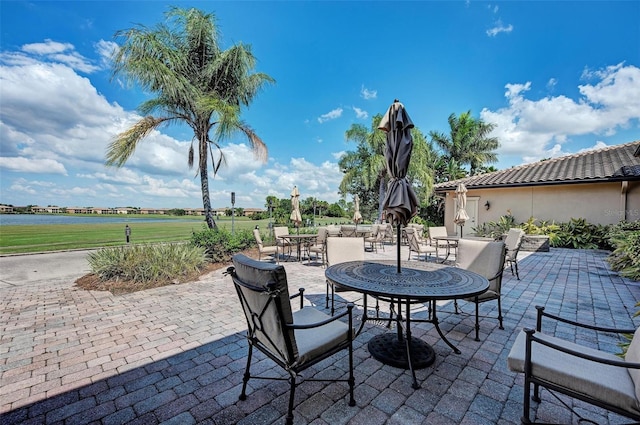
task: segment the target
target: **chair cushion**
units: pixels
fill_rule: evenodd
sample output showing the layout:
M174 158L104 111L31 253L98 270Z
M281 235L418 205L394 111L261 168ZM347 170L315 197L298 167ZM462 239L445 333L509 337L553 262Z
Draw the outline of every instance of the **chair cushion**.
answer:
M640 363L640 326L635 332L626 354L624 359L629 362L636 363ZM640 401L640 369L628 369L630 375L634 383L635 389L636 398Z
M295 365L297 366L308 362L325 353L329 350L348 340L348 325L338 320L336 320L320 327L309 329L295 329L295 336L298 349L298 359ZM317 323L331 318L332 317L311 307L306 307L297 311L293 315L295 325L300 325Z
M456 259L456 266L479 274L488 279L495 277L501 271L504 266L504 242L492 242L464 239L460 239ZM494 291L499 292L497 287L498 279L490 281L490 289Z
M599 363L567 354L534 342L532 346L532 375L538 378L555 383L560 386L599 400L636 414L640 414L640 408L636 396L636 391L628 369ZM615 355L580 345L538 332L535 333L537 337L569 349L605 359L620 361L620 358ZM526 341L526 333L521 331L510 351L507 362L510 370L517 372L524 372Z

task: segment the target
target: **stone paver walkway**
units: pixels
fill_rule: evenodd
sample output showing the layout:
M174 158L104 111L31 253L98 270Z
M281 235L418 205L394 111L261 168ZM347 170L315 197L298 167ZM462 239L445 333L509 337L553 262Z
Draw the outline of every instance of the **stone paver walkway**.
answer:
M43 280L27 285L0 287L0 424L261 424L284 423L288 393L287 383L251 380L247 401L238 400L247 351L245 325L231 281L219 270L196 282L117 296L75 288L72 280ZM473 318L454 314L451 304L440 307L441 328L463 352L457 356L441 341L431 324L414 324L414 334L433 345L437 355L435 365L416 372L422 389L412 390L409 372L380 364L367 351L368 338L386 331L383 327L369 324L355 342L356 408L346 405L347 390L343 384L306 382L296 392L295 423L321 425L360 424L519 424L522 408L522 377L507 370L506 357L516 335L523 327L535 327L535 305L545 305L549 311L606 326L627 327L640 325L640 318L633 318L635 301L640 300L640 284L622 278L610 271L605 261L607 252L553 249L548 253L535 253L520 259L520 282L507 269L503 283L503 311L505 315L505 330L499 330L496 318L481 318L481 342L474 341ZM285 262L292 293L303 285L307 301L324 308L324 269L314 264ZM569 411L543 391L543 403L536 407L538 420L560 423L576 423ZM600 424L624 423L620 417L578 402L571 402L582 414ZM325 360L309 373L343 373L339 356L335 364ZM385 252L366 253L367 258L393 258L396 249L388 245ZM255 367L282 374L270 361L262 357ZM481 314L496 315L496 302L481 304ZM608 339L593 341L616 352L617 347ZM338 295L356 301L358 294L342 293Z

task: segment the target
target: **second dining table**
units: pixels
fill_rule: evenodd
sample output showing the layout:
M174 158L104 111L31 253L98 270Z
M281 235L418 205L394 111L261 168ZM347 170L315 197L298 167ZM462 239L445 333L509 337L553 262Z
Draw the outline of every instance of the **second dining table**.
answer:
M440 328L436 308L436 301L460 299L479 295L489 288L489 281L481 275L462 269L434 263L402 261L399 269L397 261L352 261L332 265L325 270L325 277L334 284L348 290L356 291L365 295L362 320L358 334L369 319L367 311L367 296L372 296L382 301L391 302L391 316L388 320L395 320L397 324L397 332L378 335L369 340L368 348L373 357L386 364L411 370L413 382L412 386L416 389L420 387L416 379L415 370L429 366L435 361L435 352L428 343L412 336L411 327L412 322L428 322L432 323L442 340L458 354L460 350L447 339ZM429 315L427 319L411 319L411 306L419 303L428 303ZM397 311L393 311L397 303Z
M279 236L277 237L283 240L288 241L291 245L295 244L297 253L297 260L300 261L302 260L302 245L306 248L314 242L317 238L318 234L288 234Z

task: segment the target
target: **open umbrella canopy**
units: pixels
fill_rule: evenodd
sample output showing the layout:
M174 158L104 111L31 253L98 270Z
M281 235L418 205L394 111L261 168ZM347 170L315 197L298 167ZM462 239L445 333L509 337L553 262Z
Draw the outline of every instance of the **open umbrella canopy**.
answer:
M383 204L387 219L394 225L401 224L406 225L417 212L418 200L411 186L406 177L411 157L413 142L411 131L414 125L402 103L395 100L381 120L378 129L385 131L387 137L385 149L385 158L389 180L386 194Z
M353 220L356 225L362 221L362 216L360 212L359 201L359 196L356 194L354 198L354 211Z
M469 217L466 211L466 196L467 190L464 184L460 183L456 189L456 193L457 207L453 222L461 226L461 232L460 236L462 237L462 227Z
M295 226L298 227L302 221L302 219L299 207L300 206L299 201L300 194L296 185L294 187L291 193L291 201L292 211L290 217L291 221L293 221Z

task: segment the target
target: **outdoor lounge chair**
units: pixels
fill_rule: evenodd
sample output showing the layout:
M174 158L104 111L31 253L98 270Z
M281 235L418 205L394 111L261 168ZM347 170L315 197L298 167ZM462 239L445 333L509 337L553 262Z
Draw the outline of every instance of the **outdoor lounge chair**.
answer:
M364 261L364 239L360 237L327 237L327 262L328 266L349 261ZM331 315L334 315L335 292L344 291L342 287L335 285L326 279L327 290L326 295L326 308L329 308L329 300L331 300Z
M507 363L510 370L524 374L523 415L521 419L522 424L532 424L530 413L530 399L540 403L539 386L544 387L564 405L568 407L567 403L555 395L556 392L608 410L640 422L640 329L616 329L594 326L565 319L545 312L544 307L536 306L537 312L536 330L525 328L517 337L508 356ZM560 322L556 328L566 335L575 335L568 330L577 330L576 334L583 335L588 329L596 333L633 334L633 338L624 359L614 354L582 345L542 332L542 321L543 317ZM584 419L576 411L571 409L580 419L581 423ZM534 387L533 396L530 397L532 384Z
M256 241L258 248L258 260L260 261L263 254L266 255L273 255L277 262L279 262L278 251L278 245L270 246L264 246L260 233L259 229L255 228L253 231L254 237Z
M290 391L286 422L289 425L293 423L293 413L295 390L298 384L297 379L302 371L343 350L348 350L348 371L339 371L341 375L348 373L345 379L322 379L304 378L308 381L325 381L347 382L349 389L349 406L355 406L354 391L355 381L353 373L353 321L352 316L353 304L348 304L345 312L332 317L309 306L303 306L303 288L295 296L289 297L286 273L283 266L255 261L240 254L233 257L233 266L226 271L231 276L246 318L248 327L247 336L249 347L240 400L245 400L247 396L247 385L250 379L288 380L290 384ZM288 378L262 375L251 375L251 362L254 347L259 350L290 374ZM293 312L290 300L300 296L300 309ZM257 369L266 370L265 366L261 365ZM347 318L347 324L340 320Z
M515 274L518 280L520 280L519 276L517 260L517 256L525 233L522 229L516 228L511 228L509 231L505 240L506 250L507 248L506 254L505 261L509 263L511 270L512 276L514 273L514 264L515 266Z
M425 255L425 261L427 261L427 258L431 256L431 254L436 252L436 248L427 244L421 243L417 235L417 228L413 227L408 227L404 229L406 236L409 249L409 256L408 260L411 260L411 253L414 252L417 254L419 261L421 253Z
M485 292L477 296L463 299L466 301L475 303L475 340L479 342L479 304L490 301L497 300L499 328L504 330L503 323L503 319L501 307L501 288L503 272L505 260L505 245L503 241L493 242L489 242L476 240L460 239L456 259L456 266L479 274L485 277L489 282L489 289ZM458 305L457 300L454 303L456 314L458 311Z

